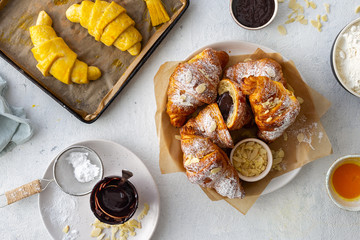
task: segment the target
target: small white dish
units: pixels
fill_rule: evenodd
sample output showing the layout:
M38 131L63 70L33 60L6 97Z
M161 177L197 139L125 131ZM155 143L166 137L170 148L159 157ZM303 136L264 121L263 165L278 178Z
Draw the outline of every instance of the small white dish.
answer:
M232 150L230 156L230 160L233 165L233 156L237 147L244 143L249 142L255 142L259 144L266 150L268 159L267 165L264 171L259 174L259 175L251 177L245 176L240 173L237 171L239 178L247 182L255 182L260 180L264 178L270 171L272 167L273 159L272 155L271 150L268 145L264 142L258 139L254 138L247 138L237 143Z
M235 0L230 0L230 12L233 19L236 23L237 24L241 27L248 30L258 30L264 28L270 24L275 18L277 14L278 10L278 0L273 0L274 2L274 9L273 13L271 17L266 23L262 25L257 27L253 27L247 26L241 23L236 17L234 11L234 7L233 5Z
M360 199L354 200L355 201L349 200L347 200L343 198L337 193L336 192L331 181L333 173L339 166L348 162L355 162L354 158L358 158L360 163L360 155L348 155L340 158L333 163L329 169L326 176L326 186L328 195L333 202L340 208L350 211L360 211Z

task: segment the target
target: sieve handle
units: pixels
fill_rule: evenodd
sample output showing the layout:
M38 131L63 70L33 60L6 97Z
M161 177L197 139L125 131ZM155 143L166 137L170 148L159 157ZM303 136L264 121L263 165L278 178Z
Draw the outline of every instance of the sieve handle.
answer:
M6 206L23 199L33 195L41 192L41 183L39 179L38 179L14 189L6 192L3 196L0 196L0 207Z

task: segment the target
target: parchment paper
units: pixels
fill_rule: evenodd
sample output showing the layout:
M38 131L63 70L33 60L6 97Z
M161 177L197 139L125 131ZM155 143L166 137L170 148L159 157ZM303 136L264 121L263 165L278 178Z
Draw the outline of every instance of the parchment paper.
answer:
M170 21L164 24L158 29L151 26L150 19L144 0L116 0L114 1L126 8L128 14L136 23L136 27L141 33L143 37L142 46L142 52L136 57L132 56L127 52L122 52L113 46L109 47L99 42L95 41L93 37L88 34L87 30L77 23L73 23L66 19L65 12L72 4L81 2L81 0L39 0L35 1L23 0L10 1L5 8L0 11L0 48L6 55L50 92L60 99L63 103L78 113L86 120L94 119L108 102L111 100L146 53L160 36L181 12L185 4L185 0L163 0L164 5L168 13L172 17ZM37 63L31 52L31 48L33 47L28 29L30 26L35 25L38 14L41 10L45 10L53 20L53 27L58 36L62 37L71 49L78 54L78 58L90 65L99 67L102 72L102 78L84 85L73 84L69 85L64 84L52 77L44 77L36 67Z
M259 49L253 55L230 56L230 60L227 66L231 66L238 62L248 58L255 60L267 57L274 59L282 65L284 76L297 97L301 97L305 101L301 105L301 111L294 124L286 130L288 138L287 140L281 137L269 145L272 150L279 150L281 147L285 153L283 161L285 169L281 171L271 171L267 177L260 181L253 183L243 182L246 194L245 199L231 199L225 198L216 193L213 189L207 189L203 188L204 191L211 200L218 200L223 199L245 215L272 179L300 167L312 161L331 154L332 150L331 144L323 127L320 121L320 117L327 111L330 106L330 102L325 98L307 85L302 79L293 62L284 62L280 54L276 53L266 53ZM175 135L179 135L179 129L173 127L170 123L169 117L166 112L167 90L170 76L179 62L167 62L162 65L158 71L154 79L154 84L157 107L157 111L155 117L160 149L159 164L162 173L185 172L182 162L182 153L179 140L175 139ZM235 144L245 138L256 137L257 130L256 126L249 128L244 128L240 130L231 132ZM304 141L300 143L296 137L301 133L305 136Z

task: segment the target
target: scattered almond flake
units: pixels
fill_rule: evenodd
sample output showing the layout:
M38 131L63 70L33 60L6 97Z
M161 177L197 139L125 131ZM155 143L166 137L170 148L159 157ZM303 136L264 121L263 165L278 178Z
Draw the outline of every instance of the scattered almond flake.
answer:
M288 136L286 132L283 134L284 141L287 141L288 140Z
M304 102L304 99L300 97L297 97L298 102L301 104Z
M192 72L189 70L187 70L185 74L185 83L190 83L192 79Z
M207 84L203 83L201 84L196 87L196 91L200 94L203 93L206 89L206 85Z
M269 77L274 78L276 75L275 71L273 71L275 70L271 68L267 68L265 71L268 75Z
M251 58L247 58L242 61L245 62L252 61L252 59Z
M93 228L93 230L91 232L90 236L93 237L97 237L101 234L102 230L101 228Z
M66 225L63 229L62 231L65 233L68 233L69 231L69 225Z
M316 3L312 1L309 2L311 8L316 9L317 7Z
M310 4L308 0L305 0L306 4L306 8L309 8L310 6Z
M266 121L267 123L271 121L272 119L272 117L270 117L266 119Z
M263 113L265 114L269 113L269 110L267 110Z
M194 158L190 161L193 163L198 163L200 160L198 158Z
M296 11L291 12L288 16L287 15L288 19L292 18L293 15L296 14Z
M304 19L304 15L298 15L295 20L299 22Z
M290 0L288 6L289 8L295 10L296 8L296 0Z
M321 16L321 20L324 22L327 22L328 20L328 18L326 14Z
M280 25L277 27L278 32L282 35L287 35L287 32L284 26Z
M357 6L355 10L355 13L359 13L360 11L360 6Z
M320 22L321 21L318 21L318 25L317 29L320 33L322 31L322 27L321 29L322 25Z
M283 159L285 155L285 154L281 147L278 151L272 150L271 150L273 157L273 161L272 170L279 171L284 170L285 168L285 166L283 162Z
M305 138L305 137L303 133L300 133L297 135L297 139L299 143L303 142Z
M179 135L175 135L175 139L177 140L181 140L181 136Z
M304 7L299 4L296 5L296 6L299 13L303 14L304 12Z
M317 14L317 21L319 22L321 17L320 14Z
M218 168L215 168L211 170L211 174L215 174L219 172L221 169L221 167L216 167Z
M331 13L330 12L330 4L326 3L324 3L324 6L327 14Z
M316 28L318 28L318 21L314 20L312 20L310 21L312 25Z
M296 20L293 18L288 19L285 23L285 24L289 24L294 22Z
M301 24L306 25L308 24L308 20L306 19L302 19L300 22Z

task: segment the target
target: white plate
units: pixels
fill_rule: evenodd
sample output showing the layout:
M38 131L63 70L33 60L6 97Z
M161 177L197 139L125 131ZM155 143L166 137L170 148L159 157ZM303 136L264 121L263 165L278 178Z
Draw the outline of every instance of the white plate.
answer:
M212 44L208 45L197 50L190 55L189 55L188 59L204 50L206 48L212 48L216 50L221 50L226 52L230 55L240 55L251 54L260 47L264 51L270 53L277 52L269 48L253 43L242 41L227 41L225 42L219 42ZM277 190L289 183L293 179L294 179L302 168L299 168L273 179L266 188L261 195L267 194ZM283 58L285 61L289 61L284 55Z
M140 159L130 151L124 147L114 142L103 140L91 140L77 143L73 145L80 145L88 147L92 149L99 155L103 162L104 168L104 176L121 175L122 169L129 169L134 175L130 180L135 186L139 195L139 206L137 211L133 217L135 220L144 207L144 203L149 203L150 209L148 213L141 222L143 228L135 230L137 235L128 239L150 239L157 225L159 216L160 206L160 198L157 186L149 171ZM55 239L97 239L89 237L95 217L91 211L89 202L90 194L79 197L74 197L63 193L55 183L51 183L39 196L39 207L43 221L50 235ZM53 179L53 160L44 174L44 179ZM67 235L61 231L66 225L70 225L70 231Z

